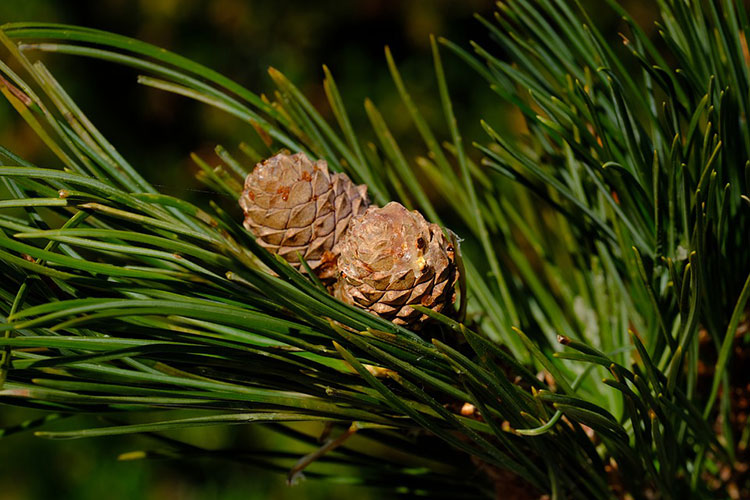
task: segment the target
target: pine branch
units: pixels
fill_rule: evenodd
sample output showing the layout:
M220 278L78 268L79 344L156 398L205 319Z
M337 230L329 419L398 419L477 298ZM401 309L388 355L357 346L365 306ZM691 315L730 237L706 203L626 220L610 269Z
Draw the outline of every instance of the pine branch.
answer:
M417 458L424 468L409 471L373 453L356 454L344 439L305 454L313 477L327 461L346 460L363 483L428 494L488 494L490 481L520 481L533 491L574 498L646 497L653 491L666 498L710 497L701 479L734 459L740 450L729 422L734 422L728 387L735 382L729 355L746 309L750 255L747 251L750 135L745 119L750 84L745 37L748 21L743 5L730 2L658 1L661 50L615 0L606 2L623 20L622 47L615 47L582 7L557 0L533 0L500 4L495 20L478 19L499 45L491 48L472 43L474 55L452 41L432 39L438 101L445 115L445 130L431 130L412 98L388 48L385 57L397 91L425 146L418 159L409 159L374 102L364 103L377 146L352 123L331 72L325 67L325 89L338 131L278 69L268 71L277 88L272 101L193 61L142 42L88 28L31 23L4 25L0 37L10 56L1 66L3 95L57 157L64 169L35 167L3 149L0 175L9 194L0 204L17 215L0 214L0 256L6 269L0 289L4 356L1 401L67 414L86 412L124 416L105 427L39 435L58 438L161 431L192 426L270 422L278 430L290 421L326 422L340 433L349 428L398 450L434 450ZM100 59L137 69L140 83L201 101L252 125L257 133L241 148L247 159L216 148L221 167L194 155L203 183L235 199L253 162L284 148L321 159L367 185L380 205L396 197L438 222L451 209L461 238L469 309L462 323L422 308L435 322L418 334L336 300L320 285L259 245L232 215L233 206L202 207L157 192L97 130L49 71L29 57L38 51ZM467 138L456 117L439 44L476 71L478 79L522 115L528 130L512 137L483 122L487 137ZM165 440L171 450L148 452L145 456L210 456L280 468L273 455L236 450L207 451ZM718 353L708 384L701 374L712 349ZM126 416L136 410L154 415L147 423L131 423ZM726 423L720 440L708 420L717 415ZM478 463L486 478L481 485L470 472Z

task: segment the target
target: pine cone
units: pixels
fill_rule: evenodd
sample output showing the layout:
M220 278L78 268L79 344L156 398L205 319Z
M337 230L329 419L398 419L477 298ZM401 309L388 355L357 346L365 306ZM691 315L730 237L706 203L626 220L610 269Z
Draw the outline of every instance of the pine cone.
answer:
M429 318L409 305L422 305L439 313L455 301L455 285L458 275L455 263L454 250L438 225L428 223L418 211L410 212L399 203L391 202L382 208L370 207L362 217L353 219L339 247L339 278L335 288L335 294L340 300L363 308L397 324L417 329Z
M301 254L314 272L322 279L333 278L336 273L336 255L334 248L346 230L351 218L362 214L369 205L366 185L356 185L343 173L330 174L325 160L311 162L303 152L294 155L278 154L256 165L252 173L246 177L244 190L238 202L245 213L244 226L256 236L259 243L271 252L283 257L299 270L300 264L297 253Z

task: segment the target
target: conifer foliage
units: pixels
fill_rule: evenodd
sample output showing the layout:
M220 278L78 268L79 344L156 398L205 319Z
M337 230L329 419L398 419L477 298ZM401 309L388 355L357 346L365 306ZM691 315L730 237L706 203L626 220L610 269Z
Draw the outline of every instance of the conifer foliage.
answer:
M29 23L3 25L0 92L58 159L58 165L33 165L13 154L13 143L0 150L0 229L1 402L45 410L49 416L5 431L34 429L41 438L64 439L140 433L154 436L158 445L143 456L228 459L325 480L348 480L395 495L461 498L737 498L749 496L746 375L737 363L746 358L747 304L750 293L750 68L746 36L750 23L743 2L732 0L655 0L659 15L653 38L614 0L605 3L622 17L619 42L603 31L577 0L520 0L499 4L494 19L477 18L495 44L431 39L436 85L434 104L445 116L445 127L433 131L414 102L388 48L385 56L397 93L423 142L422 155L407 157L373 101L364 102L371 127L354 126L330 70L324 67L324 87L333 120L329 122L282 72L270 68L275 93L262 96L198 63L135 39L82 27ZM410 305L430 321L417 330L338 300L312 271L319 264L296 252L295 268L246 230L237 203L200 206L160 192L141 175L154 165L133 165L97 129L40 60L38 53L95 58L135 69L139 83L200 101L253 126L256 133L232 153L218 145L215 158L194 157L202 181L212 190L238 201L253 166L282 151L304 155L366 187L374 206L397 201L444 228L443 245L455 250L457 300L443 309ZM443 65L459 65L523 116L524 130L505 135L496 124L481 122L487 135L467 138L455 115ZM290 436L310 448L304 457L281 450L202 449L160 434L184 427L251 424ZM103 426L67 431L44 430L49 419L86 412L103 416ZM295 422L316 422L327 430L322 441L295 428Z

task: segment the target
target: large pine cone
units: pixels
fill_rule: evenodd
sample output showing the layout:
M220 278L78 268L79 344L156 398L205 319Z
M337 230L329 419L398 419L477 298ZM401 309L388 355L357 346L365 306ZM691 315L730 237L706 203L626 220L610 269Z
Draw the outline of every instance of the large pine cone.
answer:
M245 213L244 226L256 236L258 242L269 251L280 255L296 267L300 267L297 251L301 254L315 274L322 278L333 278L336 273L336 255L334 248L346 230L352 217L361 215L369 205L366 185L356 185L343 173L330 174L325 160L311 162L303 152L294 155L278 154L256 165L252 173L247 176L239 203Z
M422 305L440 313L455 300L455 285L458 275L455 263L454 250L438 225L428 223L418 211L411 212L398 203L392 202L381 208L371 207L360 217L352 220L339 248L339 278L334 292L340 300L363 308L397 324L417 329L429 318L409 305Z

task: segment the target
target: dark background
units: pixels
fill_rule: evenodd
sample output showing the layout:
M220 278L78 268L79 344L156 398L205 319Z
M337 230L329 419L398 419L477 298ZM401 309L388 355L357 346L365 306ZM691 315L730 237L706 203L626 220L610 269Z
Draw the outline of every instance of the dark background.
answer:
M439 34L464 43L476 38L486 43L485 33L472 14L492 15L492 2L481 0L384 1L380 0L341 1L267 0L103 0L95 2L40 0L1 0L0 21L33 20L78 24L116 32L154 43L211 67L258 93L274 91L267 69L270 65L280 70L306 94L326 118L332 118L322 87L322 64L327 64L336 79L354 125L372 136L362 102L368 96L377 104L395 134L406 147L416 138L388 72L383 50L388 43L413 96L429 122L441 125L442 113L437 96L429 44L429 34ZM244 139L250 127L214 109L177 96L137 85L135 71L106 63L60 55L32 54L46 63L83 110L127 159L170 194L181 195L180 190L199 187L192 177L197 170L187 156L192 151L209 154L218 142L230 149ZM459 117L470 116L471 128L479 134L478 116L500 120L504 110L496 100L488 107L491 91L482 87L478 93L476 75L455 58L445 53L447 72ZM10 106L0 106L0 144L13 146L14 151L37 164L49 160L30 130L14 117Z
M383 54L383 45L389 44L412 96L434 129L444 138L445 131L435 83L428 35L440 34L467 47L469 39L490 46L485 30L472 16L475 11L491 17L493 2L482 0L317 0L102 0L89 2L68 0L0 0L0 22L37 21L78 24L120 33L159 45L218 70L259 94L273 89L266 68L275 66L300 87L326 118L331 118L321 83L323 62L332 70L357 131L372 136L362 103L368 95L378 105L409 159L420 150L420 143L392 83ZM247 467L206 461L115 461L118 454L155 445L144 437L52 442L36 438L26 433L0 439L0 499L58 498L119 500L136 498L341 499L356 495L362 500L380 496L355 487L308 482L293 488L285 487L284 477ZM192 150L209 157L216 143L233 149L249 131L246 125L214 109L177 96L139 86L134 71L105 63L59 55L41 58L93 122L131 163L168 194L201 200L213 196L193 179L197 169L187 157ZM515 115L461 62L443 50L444 63L457 114L466 138L484 140L479 123L480 117L492 122L494 127L512 134L519 125ZM0 101L0 144L41 166L58 165L7 103ZM210 448L233 446L289 446L271 435L246 426L230 428L202 428L176 434L180 437ZM594 0L588 2L601 26L615 38L617 20ZM11 425L29 417L26 411L0 406L0 425ZM627 3L636 18L650 24L649 0ZM94 419L80 417L68 426L98 425Z

